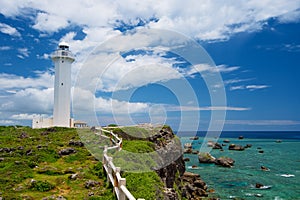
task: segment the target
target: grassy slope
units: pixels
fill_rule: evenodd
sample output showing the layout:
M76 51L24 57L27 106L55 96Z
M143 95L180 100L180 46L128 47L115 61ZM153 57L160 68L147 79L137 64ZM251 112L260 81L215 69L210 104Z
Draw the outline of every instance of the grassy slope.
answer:
M77 153L66 156L58 156L59 150L70 147L69 140L79 141L80 140L75 129L55 128L53 130L41 129L33 129L26 127L0 127L0 149L2 148L2 152L0 151L0 158L5 158L0 163L0 188L1 196L7 199L39 199L53 195L58 196L62 196L68 199L114 199L112 192L112 188L108 186L104 177L101 163L91 156L88 150L84 147L73 147ZM156 199L157 195L157 191L161 190L162 185L159 178L155 172L148 172L146 173L123 173L127 180L127 186L134 196L147 199ZM152 151L153 144L143 141L124 141L124 149L131 152ZM85 189L84 185L87 180L95 180L100 183L94 188ZM74 173L78 174L77 180L71 180L67 177ZM15 150L10 153L4 152L3 148L14 148ZM31 179L37 180L36 184L31 184ZM30 150L32 151L31 155L25 155ZM91 192L95 195L92 197L88 197ZM23 132L26 137L24 138L20 137Z

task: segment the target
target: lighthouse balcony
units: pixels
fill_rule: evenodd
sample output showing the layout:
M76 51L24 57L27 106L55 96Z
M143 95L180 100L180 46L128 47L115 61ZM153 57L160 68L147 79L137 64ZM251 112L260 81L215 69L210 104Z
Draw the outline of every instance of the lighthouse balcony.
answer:
M70 59L75 60L75 58L73 54L72 55L71 51L65 50L57 50L51 55L52 59L57 58L66 58Z

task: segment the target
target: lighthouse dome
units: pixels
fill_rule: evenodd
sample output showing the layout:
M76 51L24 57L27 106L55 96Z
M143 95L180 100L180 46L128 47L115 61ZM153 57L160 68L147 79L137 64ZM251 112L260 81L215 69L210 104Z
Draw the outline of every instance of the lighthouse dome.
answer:
M62 49L69 49L69 47L68 43L67 43L63 41L59 43L59 48Z

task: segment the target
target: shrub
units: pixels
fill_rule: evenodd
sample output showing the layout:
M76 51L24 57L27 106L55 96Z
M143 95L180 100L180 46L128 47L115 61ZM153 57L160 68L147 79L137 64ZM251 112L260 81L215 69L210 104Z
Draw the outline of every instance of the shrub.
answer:
M31 184L31 189L34 190L41 192L43 192L48 191L54 188L54 187L55 186L50 183L46 181L33 181Z

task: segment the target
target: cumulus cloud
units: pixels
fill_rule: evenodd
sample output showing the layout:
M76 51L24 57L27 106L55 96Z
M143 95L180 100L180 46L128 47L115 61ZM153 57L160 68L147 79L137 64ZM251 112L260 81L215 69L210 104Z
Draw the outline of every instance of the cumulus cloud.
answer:
M14 37L21 37L21 35L17 29L4 23L0 23L0 32L5 33L3 34L7 34Z
M67 19L62 16L51 14L40 12L42 13L38 13L34 24L33 27L34 28L40 31L45 32L55 32L59 30L68 26L69 24Z
M48 71L46 72L36 72L36 77L27 77L19 76L12 74L6 74L4 73L0 74L0 87L2 91L14 89L18 89L35 88L51 88L53 87L54 79L54 75Z
M247 31L249 32L261 30L268 19L273 18L278 19L281 23L299 21L299 1L271 0L260 1L256 0L251 0L246 2L226 1L213 1L205 0L201 2L194 0L183 2L179 0L174 0L154 2L150 1L141 2L137 0L123 1L113 1L109 0L99 1L66 1L66 6L56 6L62 3L58 0L37 2L33 1L18 1L18 3L11 3L9 0L1 1L0 8L0 12L7 16L12 16L23 15L33 9L38 12L34 20L33 28L41 31L50 33L55 32L72 24L81 26L91 30L90 34L104 28L114 29L119 20L125 25L136 27L141 21L149 27L173 30L177 31L200 40L222 40L230 38L234 34Z

